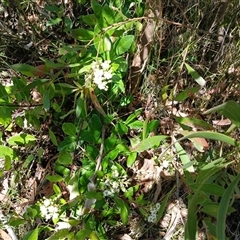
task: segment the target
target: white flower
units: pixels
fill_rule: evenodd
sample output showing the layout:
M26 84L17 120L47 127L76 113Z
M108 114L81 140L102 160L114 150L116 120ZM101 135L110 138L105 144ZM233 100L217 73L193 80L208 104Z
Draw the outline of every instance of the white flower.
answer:
M148 217L148 222L153 223L154 223L156 219L151 215Z
M45 199L43 202L43 205L47 207L50 206L51 202L49 199Z
M71 225L69 223L65 222L59 222L56 224L55 231L63 229L71 229Z
M158 211L160 208L160 203L156 203L156 206L155 206Z
M119 183L115 181L112 183L112 188L114 189L118 189L119 187Z
M119 175L119 174L118 170L114 169L116 170L113 170L112 175L113 178L117 178Z
M50 205L52 206L49 206L48 210L51 215L52 213L52 215L58 212L58 208L56 206Z
M40 206L41 216L44 217L48 215L48 211L46 207L43 205Z
M165 160L162 162L162 167L164 168L168 168L169 166L169 162Z
M110 68L110 64L111 62L112 61L108 60L101 63L101 65L102 69L104 70L108 70Z
M108 80L112 78L112 73L108 71L109 72L104 72L104 78Z

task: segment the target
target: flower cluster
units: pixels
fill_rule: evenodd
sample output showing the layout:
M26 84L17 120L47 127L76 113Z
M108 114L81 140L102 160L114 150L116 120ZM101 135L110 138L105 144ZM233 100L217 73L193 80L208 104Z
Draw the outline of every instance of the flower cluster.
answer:
M111 175L108 175L105 179L104 186L105 190L103 192L104 197L112 197L115 195L113 194L119 193L120 190L124 192L126 191L126 188L128 184L127 177L125 176L120 176L119 171L116 166L113 165L111 168Z
M157 215L158 211L160 208L160 203L156 203L156 204L155 206L151 206L150 209L150 214L147 220L149 221L147 222L154 223L157 219Z
M43 218L47 221L51 219L57 219L59 216L59 207L55 202L53 199L48 199L44 198L44 199L38 202L40 209L40 213Z
M107 84L111 82L112 74L111 63L112 62L108 60L103 62L100 60L98 61L96 61L91 64L91 68L89 72L85 76L85 84L87 87L93 83L94 84L101 90L108 90L108 88Z

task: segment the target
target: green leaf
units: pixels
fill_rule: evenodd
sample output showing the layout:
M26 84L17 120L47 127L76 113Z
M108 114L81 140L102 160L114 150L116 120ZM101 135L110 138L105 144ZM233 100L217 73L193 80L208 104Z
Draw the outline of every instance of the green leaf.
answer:
M231 100L212 108L204 112L203 114L209 114L213 112L217 112L225 117L230 119L237 127L240 127L240 106L235 101Z
M85 118L87 116L87 112L86 101L83 96L80 96L77 101L76 108L76 115L78 119L80 117Z
M10 157L9 156L5 156L4 167L5 170L7 171L11 169L11 162L12 162Z
M233 196L234 190L239 183L240 179L240 174L238 174L225 191L223 195L219 205L219 209L217 219L218 219L217 224L217 229L216 231L217 235L217 239L226 239L225 231L226 227L226 220L229 204L230 206L230 201Z
M193 165L193 163L190 159L187 153L182 147L179 143L180 142L175 142L175 144L174 144L177 151L177 153L183 165L183 169L188 171L191 172L195 172Z
M104 36L98 35L94 40L94 44L96 49L99 54L107 52L111 50L112 44L110 37L106 34Z
M205 86L206 82L191 66L186 63L185 62L186 69L187 67L188 72L201 87Z
M82 18L84 22L90 26L94 27L96 25L97 21L97 19L95 15L93 14L87 14L89 15L84 15Z
M85 197L89 199L93 199L102 200L103 198L103 194L100 192L93 191L89 191L85 193Z
M209 124L203 120L195 118L182 117L178 117L174 116L175 120L180 124L185 125L190 127L194 127L200 129L208 130L212 130L214 129L212 125L210 124Z
M137 152L142 152L149 149L153 148L157 146L159 146L160 142L166 139L167 137L168 139L168 136L160 135L158 136L154 136L147 138L140 142L136 148L134 149L133 150Z
M192 95L200 90L200 87L193 87L195 88L190 88L186 89L178 94L177 95L174 99L176 101L183 101L187 99L187 98L192 96Z
M174 188L168 192L161 203L160 208L157 215L157 222L161 219L166 208L168 201L169 197L170 197L172 192Z
M71 236L71 232L70 234L68 229L61 229L51 235L48 239L47 237L47 240L62 240L67 239L71 239L73 238L68 238L68 236Z
M186 131L181 131L181 135L182 134L185 136L176 141L180 141L191 138L203 138L215 140L224 142L234 146L238 146L239 144L239 142L238 142L232 138L220 133L208 131L189 132Z
M139 120L135 120L137 121L131 122L132 123L128 124L128 128L129 127L132 129L139 129L143 128L143 122Z
M117 55L121 55L129 50L134 40L134 35L126 35L128 36L124 36L119 39L119 42L118 40L115 47L116 49L115 51Z
M5 158L7 156L11 157L10 158L10 159L14 159L16 156L16 155L15 151L11 148L6 146L0 145L0 157Z
M219 204L217 203L212 203L210 204L209 204L205 206L204 205L201 209L201 212L205 213L215 218L217 218L217 214L219 210Z
M142 109L137 109L139 110L134 111L134 113L133 113L127 118L125 122L127 125L131 123L134 119L140 115L142 111Z
M28 168L30 164L34 159L34 155L33 154L29 154L31 155L28 155L27 159L25 160L23 166L24 168Z
M196 181L199 185L198 184L198 188L195 192L194 190L194 194L192 197L189 201L188 208L188 217L185 229L185 240L194 239L195 239L196 234L197 230L197 206L199 202L199 197L201 193L202 187L205 182L216 173L229 164L230 163L225 163L223 158L219 158L221 159L214 160L213 162L209 163L202 168L201 169Z
M127 167L131 167L132 165L135 161L137 156L137 152L130 152L127 159Z
M86 29L80 28L76 29L71 30L71 33L73 37L81 41L87 41L92 40L94 36L94 32Z
M72 158L71 154L69 152L61 151L58 157L57 162L60 164L67 166L71 164L72 164L73 159Z
M0 83L0 102L2 102L9 103L9 99L8 94L4 86Z
M38 236L39 232L38 227L36 228L35 229L31 231L23 237L23 240L38 240Z
M103 8L96 0L92 0L91 2L91 6L96 16L97 17L101 17L102 12L102 8Z
M61 18L54 18L56 19L51 19L46 22L46 26L51 26L59 24L62 20Z
M16 135L15 135L9 138L7 141L10 145L23 145L28 144L37 140L36 139L34 136L27 134L18 134Z
M59 188L57 184L53 184L53 189L55 194L62 194L62 190Z
M129 208L128 206L122 199L118 198L114 198L114 200L120 212L121 219L124 225L126 225L128 222L129 212Z
M51 129L49 129L49 136L52 142L55 146L58 146L58 143L55 135Z
M57 175L50 176L52 175L47 175L46 178L48 180L51 182L60 182L64 180L65 179L61 176L56 174Z
M71 136L75 137L76 136L77 130L74 124L72 123L65 123L62 125L62 129L65 134Z
M33 77L35 72L36 72L36 68L30 65L26 64L13 64L15 65L11 65L11 67L12 69L21 73L29 77Z
M89 236L92 232L92 230L86 229L81 229L81 230L77 232L76 237L77 240L86 240L84 239L89 238Z
M115 126L114 131L118 134L122 135L127 133L128 131L128 127L122 122L118 122Z
M203 184L201 188L201 191L210 195L223 196L225 189L222 187L216 184L212 183L210 184ZM198 185L200 184L194 183L190 185L191 189L196 189L200 186Z

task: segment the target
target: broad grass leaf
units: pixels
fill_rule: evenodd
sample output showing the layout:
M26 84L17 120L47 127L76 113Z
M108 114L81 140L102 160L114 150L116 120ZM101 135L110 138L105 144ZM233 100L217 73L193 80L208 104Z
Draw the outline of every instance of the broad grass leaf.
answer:
M172 188L172 190L168 192L161 203L160 208L157 215L157 222L161 219L166 208L168 201L169 197L170 197L173 190Z
M209 114L213 112L217 112L225 117L230 119L237 127L240 127L240 105L235 102L236 101L231 100L212 108L204 112L203 114Z
M121 55L129 50L134 40L134 35L126 35L128 36L124 36L117 41L119 42L117 42L115 47L115 51L117 55Z
M21 73L29 77L32 77L36 74L34 73L38 70L36 68L30 65L26 64L13 64L15 65L11 65L11 67L12 69Z
M131 123L134 119L140 115L142 111L141 107L140 109L137 110L129 116L128 117L125 122L127 125Z
M216 184L212 183L210 184L203 184L201 188L203 192L208 194L211 195L222 196L224 193L225 189L222 187ZM199 186L199 184L195 183L194 183L190 185L191 189L195 189L196 190Z
M137 147L133 149L134 151L138 152L142 152L149 149L154 148L154 147L159 146L160 142L166 139L167 138L169 137L164 135L160 135L158 136L153 136L145 139L139 143Z
M180 124L186 125L187 126L192 127L203 130L203 129L206 130L214 130L214 127L210 124L203 120L197 118L181 117L174 116L174 119Z
M185 65L187 69L188 72L201 87L204 87L206 83L206 81L197 73L198 72L194 70L191 66L186 63L185 64Z
M186 89L178 94L176 96L174 99L176 101L183 101L192 96L192 95L200 90L200 87L193 87L195 88L190 88Z
M28 144L32 142L36 141L36 139L33 135L27 134L18 134L13 136L9 138L8 138L7 142L9 143L7 144L14 145L23 145Z
M183 165L183 169L188 171L191 172L195 172L193 165L193 163L190 159L187 153L186 152L178 142L174 142L176 143L174 144L177 151L177 153Z
M240 174L238 174L225 191L223 195L219 205L219 209L217 217L218 221L217 222L217 226L216 235L217 239L226 239L225 231L226 227L226 218L231 198L232 200L234 190L237 185L239 184L240 178Z
M176 141L181 141L186 139L195 138L202 138L215 140L227 143L228 144L235 146L237 146L240 144L236 140L226 135L220 133L209 131L201 131L195 132L181 131L180 133L184 135L185 136L181 138Z
M201 193L203 184L212 176L219 171L224 167L228 165L223 158L220 158L206 165L201 169L200 168L199 174L196 181L199 184L197 189L192 197L189 201L188 208L188 217L187 222L185 228L185 240L194 239L195 239L196 234L197 230L197 211L196 213L198 202L199 204L199 197Z

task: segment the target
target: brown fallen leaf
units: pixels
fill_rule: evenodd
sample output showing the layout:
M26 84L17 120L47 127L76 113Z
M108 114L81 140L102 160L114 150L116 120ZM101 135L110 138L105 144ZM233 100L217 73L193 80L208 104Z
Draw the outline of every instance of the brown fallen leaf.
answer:
M220 120L214 120L212 121L213 125L220 126L227 126L231 124L231 121L228 119L222 119Z

